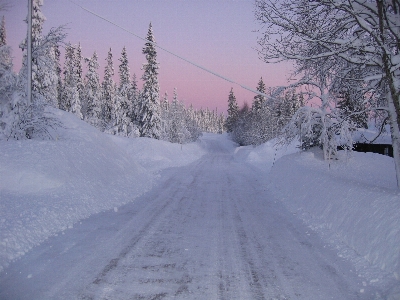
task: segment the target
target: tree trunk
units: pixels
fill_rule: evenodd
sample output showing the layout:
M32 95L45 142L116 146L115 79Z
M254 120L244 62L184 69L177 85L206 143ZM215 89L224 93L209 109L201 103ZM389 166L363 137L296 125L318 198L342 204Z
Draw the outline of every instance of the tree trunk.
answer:
M400 190L400 134L399 125L397 121L397 114L391 93L388 93L387 95L389 107L389 114L390 126L392 142L393 150L393 155L397 180L397 186Z

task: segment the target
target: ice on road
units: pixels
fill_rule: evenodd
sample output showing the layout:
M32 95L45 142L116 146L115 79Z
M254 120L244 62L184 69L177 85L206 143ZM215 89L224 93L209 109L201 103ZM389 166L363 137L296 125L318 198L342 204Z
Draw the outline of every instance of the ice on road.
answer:
M313 232L269 193L266 187L267 174L248 164L234 159L234 149L216 138L203 139L209 153L188 166L168 169L162 173L158 184L150 191L127 205L92 216L60 234L49 239L9 266L0 276L0 299L372 299L372 291L365 287L350 263L340 257Z

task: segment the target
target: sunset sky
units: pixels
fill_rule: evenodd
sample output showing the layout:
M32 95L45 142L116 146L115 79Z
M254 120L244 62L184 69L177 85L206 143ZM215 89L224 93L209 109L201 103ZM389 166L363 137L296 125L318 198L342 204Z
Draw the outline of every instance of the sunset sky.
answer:
M260 78L262 76L267 87L286 84L290 71L290 65L268 65L260 60L256 50L258 33L254 32L262 27L254 19L254 0L79 0L73 0L86 8L142 37L146 37L149 23L152 23L157 44L182 57L244 85L255 89ZM68 37L65 41L74 44L81 43L83 57L89 57L97 50L100 65L99 74L103 77L106 55L111 46L114 59L114 68L117 75L118 66L122 48L126 45L132 76L134 72L139 80L142 75L141 65L146 61L141 51L144 45L144 41L100 19L67 0L45 0L41 10L47 19L44 26L44 34L52 27L66 24ZM178 98L188 104L193 103L195 108L206 107L220 111L226 111L229 92L232 87L240 105L246 100L250 105L254 96L253 93L195 67L159 49L158 53L160 90L161 96L167 91L171 101L174 87L178 88ZM9 0L10 8L0 13L5 15L8 43L13 49L15 71L19 71L21 64L21 50L17 47L26 34L26 28L27 0ZM143 83L139 82L139 88Z

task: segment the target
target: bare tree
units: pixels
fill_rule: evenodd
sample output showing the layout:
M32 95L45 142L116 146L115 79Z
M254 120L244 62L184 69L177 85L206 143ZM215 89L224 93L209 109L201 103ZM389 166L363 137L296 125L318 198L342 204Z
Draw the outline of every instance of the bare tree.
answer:
M390 125L398 185L400 188L400 133L399 129L400 119L400 82L399 78L400 54L400 2L396 0L262 0L256 0L256 16L263 26L262 36L259 41L261 48L260 52L263 60L270 63L290 60L295 62L295 74L301 78L296 86L313 84L320 92L321 106L313 115L322 122L321 139L325 149L324 153L329 154L332 139L329 132L331 127L340 132L346 132L351 123L348 119L351 114L344 116L337 113L334 92L346 82L363 94L371 95L369 109L385 111ZM299 127L292 127L297 129L300 136ZM381 99L386 100L383 106ZM297 117L305 114L297 113Z

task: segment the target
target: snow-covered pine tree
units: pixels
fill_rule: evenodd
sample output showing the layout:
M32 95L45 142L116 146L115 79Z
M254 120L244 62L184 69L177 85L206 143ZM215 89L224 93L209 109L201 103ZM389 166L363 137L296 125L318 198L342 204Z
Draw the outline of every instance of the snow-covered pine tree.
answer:
M78 45L75 49L75 57L74 55L75 61L75 68L77 84L77 89L79 97L81 108L81 112L84 119L84 115L85 117L87 107L87 103L85 103L83 99L84 99L83 95L84 91L83 73L82 62L83 58L82 57L82 52L81 45L79 42Z
M166 140L168 140L169 124L169 106L168 95L167 91L166 91L160 105L161 113L161 129L162 133L161 135L161 139Z
M0 47L5 46L7 44L6 39L6 31L5 22L5 18L3 15L2 20L0 26Z
M85 103L87 103L85 118L86 122L87 122L97 128L101 129L101 89L99 76L98 72L99 66L97 53L94 51L92 58L86 58L85 61L88 65L88 70L85 76L85 82L83 96Z
M119 85L115 100L114 108L112 111L113 134L127 136L130 134L133 125L130 117L131 105L131 91L132 85L130 81L130 77L129 66L126 49L124 46L121 55L119 69Z
M161 111L164 112L168 112L169 110L169 109L168 92L166 91L163 98L161 102Z
M69 93L67 91L68 87L66 81L67 81L67 77L71 77L70 73L73 68L72 64L73 48L69 42L65 47L64 67L63 74L64 78L62 86L62 88L59 101L59 108L62 110L66 111L70 111L71 107L71 102L69 97Z
M184 108L178 100L177 97L177 90L175 87L174 90L173 99L169 111L170 126L169 127L169 141L173 143L183 143L188 135L189 135L185 127L184 121Z
M61 53L57 44L54 48L54 53L56 70L57 80L57 108L62 109L62 102L61 104L62 98L63 85L62 76L62 70L60 61L61 55Z
M226 120L226 126L227 132L232 132L238 117L238 112L239 110L235 95L234 96L233 88L231 88L231 90L229 94L228 103L228 116Z
M12 61L11 48L7 44L6 37L6 33L5 20L3 16L0 31L0 140L8 138L10 136L14 119L18 118L16 109L13 113L13 106L15 105L12 97L16 89L16 76L13 71L13 65Z
M137 127L138 125L138 121L137 117L139 108L139 96L140 92L138 88L137 77L136 79L136 74L133 74L131 81L131 86L129 92L128 100L130 101L129 106L130 108L129 115L133 124Z
M221 134L226 131L226 120L225 116L221 113L218 118L218 134Z
M256 112L260 111L264 104L266 100L265 96L263 96L259 94L257 94L254 98L252 108L253 111ZM261 77L258 83L256 90L261 93L265 94L266 90L266 87L263 81L262 77Z
M147 41L142 51L146 56L147 63L143 65L144 73L142 77L144 83L140 98L139 115L139 126L140 136L158 139L161 137L161 121L160 114L159 91L159 85L157 76L158 74L159 64L157 61L157 52L154 44L155 42L151 23L150 23L147 36Z
M64 78L64 85L63 89L62 98L63 108L67 111L71 112L76 115L81 119L83 119L83 116L81 112L81 107L78 89L78 74L76 69L77 65L75 55L76 57L76 52L74 47L70 44L68 44L65 49Z
M185 112L185 124L186 128L190 134L190 137L188 141L196 141L202 134L201 130L198 124L196 119L195 112L192 105L190 105L189 110L188 108Z
M104 77L102 84L102 118L104 125L103 131L109 128L112 116L112 112L115 102L115 94L116 96L115 84L113 78L114 74L113 59L111 47L106 58L107 63L105 67Z

